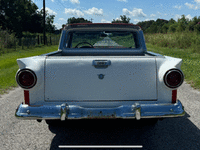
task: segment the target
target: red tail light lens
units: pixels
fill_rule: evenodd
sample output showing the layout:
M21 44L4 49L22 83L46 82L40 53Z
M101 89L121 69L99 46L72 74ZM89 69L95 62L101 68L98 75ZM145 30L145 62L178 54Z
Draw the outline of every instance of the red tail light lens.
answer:
M35 86L37 79L35 73L32 71L27 69L25 70L20 70L17 74L16 78L17 82L22 88L29 89L33 87L34 86Z
M177 90L172 90L172 102L173 104L176 103L177 99Z
M184 78L183 74L180 70L176 69L172 69L172 70L167 71L164 77L164 81L166 85L167 86L171 88L176 88L180 86L183 82Z
M28 90L24 90L24 96L25 104L30 105L29 92Z

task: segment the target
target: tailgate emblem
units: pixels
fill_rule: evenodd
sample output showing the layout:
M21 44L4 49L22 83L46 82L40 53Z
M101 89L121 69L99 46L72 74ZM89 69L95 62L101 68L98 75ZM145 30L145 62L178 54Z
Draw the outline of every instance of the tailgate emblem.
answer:
M101 74L98 74L99 79L103 80L101 79L103 79L105 75Z

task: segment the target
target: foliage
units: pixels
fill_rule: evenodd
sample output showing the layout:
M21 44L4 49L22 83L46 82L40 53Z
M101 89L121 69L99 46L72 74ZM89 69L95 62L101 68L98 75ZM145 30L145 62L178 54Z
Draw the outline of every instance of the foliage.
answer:
M169 27L168 32L172 33L176 32L177 24L178 23L173 23L175 24L171 24Z
M146 31L155 21L153 20L149 20L151 21L143 21L136 24L138 25L142 28L145 33Z
M167 33L168 29L169 29L169 25L168 24L164 24L161 28L161 33Z
M182 15L181 18L179 18L176 22L175 20L171 18L169 21L162 19L158 19L155 21L153 20L141 22L138 22L137 25L141 26L141 27L145 34L146 33L164 33L171 32L169 33L179 32L190 31L194 31L199 33L200 31L199 25L200 23L200 15L197 19L197 16L190 20L185 17L185 15Z
M37 5L30 0L0 0L0 25L4 30L8 30L11 32L17 33L16 34L16 36L21 38L23 36L22 32L24 31L28 31L32 33L42 33L43 31L43 15L42 11L44 10L38 11L37 12L38 8ZM49 15L47 12L46 14L46 31L49 32L53 33L55 29L55 26L53 26L54 15Z
M194 27L194 31L198 33L200 33L200 24L196 24Z
M112 23L130 23L130 21L131 19L125 15L120 15L120 20L118 19L114 20L116 19L113 19Z
M68 24L79 23L92 23L92 22L86 19L82 18L78 18L72 17L73 18L68 18L67 22Z

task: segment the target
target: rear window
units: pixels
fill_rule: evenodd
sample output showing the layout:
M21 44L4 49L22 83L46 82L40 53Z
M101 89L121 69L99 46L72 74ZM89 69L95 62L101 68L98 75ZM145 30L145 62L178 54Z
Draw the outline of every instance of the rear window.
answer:
M68 38L66 42L66 48L103 48L101 49L107 48L105 49L112 48L129 48L127 49L134 48L139 48L139 44L136 32L112 31L108 31L90 32L81 32L73 31L75 32L71 32L68 34Z

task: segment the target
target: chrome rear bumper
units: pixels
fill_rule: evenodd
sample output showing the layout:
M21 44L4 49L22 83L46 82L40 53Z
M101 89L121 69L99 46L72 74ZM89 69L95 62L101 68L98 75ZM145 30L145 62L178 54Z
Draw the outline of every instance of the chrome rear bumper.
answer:
M61 105L45 105L37 107L34 106L34 107L22 104L19 105L16 111L15 116L20 119L58 119L62 120L69 119L98 118L135 118L138 120L141 118L158 118L173 117L184 116L185 112L182 105L180 101L176 101L178 102L174 104L145 104L139 105L141 104L136 103L132 105L123 105L118 107L112 108L88 108L82 107L75 105L67 105L67 103L65 103Z

